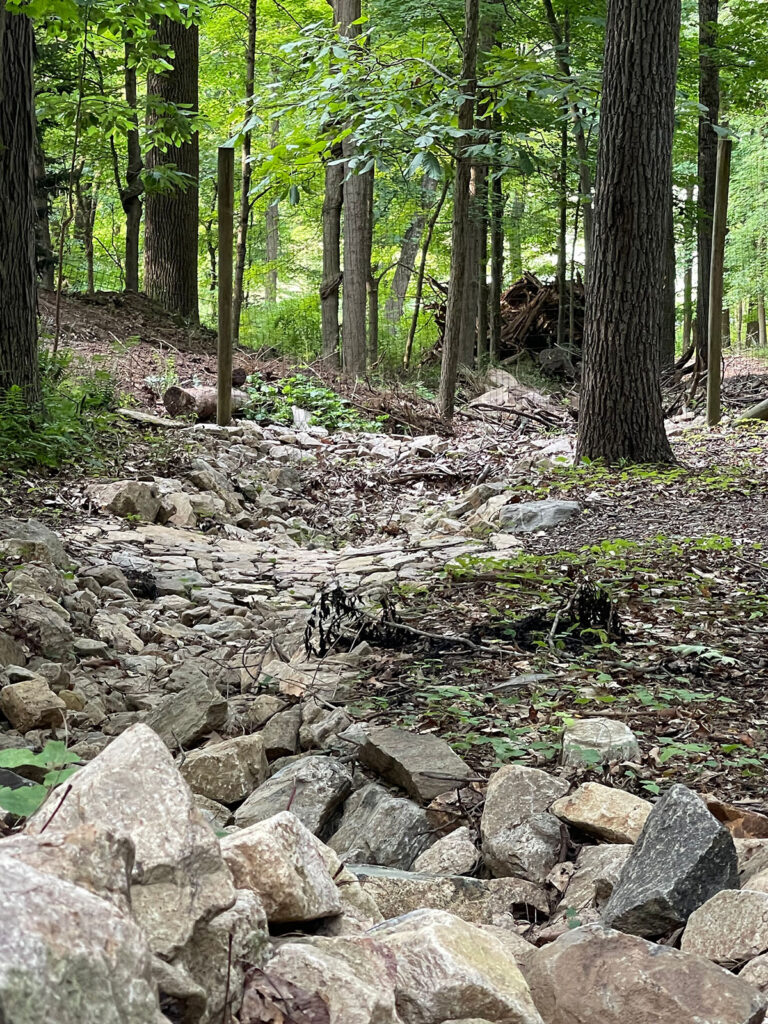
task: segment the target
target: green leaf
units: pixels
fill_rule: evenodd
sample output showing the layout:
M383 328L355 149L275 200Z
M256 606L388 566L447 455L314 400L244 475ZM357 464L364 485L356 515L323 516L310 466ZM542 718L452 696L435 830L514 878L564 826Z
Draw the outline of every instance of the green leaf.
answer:
M28 817L40 808L50 791L45 786L39 785L33 786L24 786L17 789L12 789L4 787L0 787L0 806L6 811L19 817Z
M0 752L0 768L12 769L21 766L36 765L40 765L39 756L27 748L5 750Z
M78 769L75 766L70 768L58 769L46 773L43 781L45 786L49 787L53 787L58 785L70 778Z

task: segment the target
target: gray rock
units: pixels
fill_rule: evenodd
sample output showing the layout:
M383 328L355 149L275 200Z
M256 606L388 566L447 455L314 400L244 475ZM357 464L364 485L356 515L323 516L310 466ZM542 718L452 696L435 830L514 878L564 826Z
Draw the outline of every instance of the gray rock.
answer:
M514 505L505 505L499 512L502 531L512 533L530 533L555 527L567 521L580 512L581 508L577 502L548 499L547 500L527 502Z
M18 666L22 666L26 665L26 657L20 644L16 643L11 637L0 631L0 669L5 668L10 665Z
M427 803L443 792L459 787L474 776L473 770L450 748L447 742L433 734L420 734L396 728L373 729L358 753L360 761L394 784L403 788L416 800Z
M228 718L228 703L209 679L202 676L181 692L171 694L161 699L155 708L146 714L145 723L161 737L170 750L186 749L205 735L220 728Z
M45 657L65 661L71 653L74 637L67 611L47 596L42 600L22 596L15 599L8 612L16 622L17 632L23 633L26 642Z
M261 731L266 755L269 761L296 754L299 748L299 736L302 714L300 706L296 706L286 710L275 713L269 718Z
M616 761L638 761L640 756L639 744L633 732L622 722L605 718L592 718L575 721L565 727L562 740L562 763L566 766L585 766L592 767Z
M768 951L768 893L748 890L726 890L718 893L691 914L681 940L681 947L684 951L698 954L726 967L733 968Z
M439 840L415 860L413 867L413 871L430 874L450 874L461 875L470 874L476 867L480 857L480 853L471 838L469 829L465 825Z
M80 659L93 657L100 658L107 657L109 648L107 644L102 640L81 637L74 639L73 649L75 656Z
M738 975L740 980L755 987L765 997L768 992L768 953L755 958L748 963Z
M601 909L610 897L632 848L630 843L582 847L576 861L575 868L555 914L552 918L552 925L563 921L574 922L576 926L599 922Z
M667 1024L761 1024L765 1002L756 989L703 958L593 924L566 933L551 944L539 949L528 965L526 974L536 1006L547 1024Z
M105 610L100 610L93 616L92 625L99 639L106 643L119 653L136 654L140 653L145 645L136 633L129 626L127 616L122 613Z
M404 1024L440 1024L450 1018L480 1015L500 1024L542 1024L542 1020L534 1005L531 994L514 958L505 946L491 933L443 911L421 910L374 927L368 934L371 939L386 946L394 956L397 968L396 1006Z
M45 838L68 833L84 825L94 825L134 844L135 852L131 894L133 912L155 953L169 957L188 941L197 923L231 907L235 898L232 879L224 863L215 833L196 807L191 792L177 770L167 748L155 733L143 725L136 725L114 740L107 748L68 780L69 796L59 804L61 796L58 788L28 823L27 830L35 836L47 825ZM56 816L51 821L51 808L58 805Z
M302 722L299 734L299 744L301 749L306 750L328 749L335 745L337 736L351 724L351 719L344 709L338 708L331 710L321 706L311 700L302 707Z
M336 883L326 865L321 844L290 811L282 813L225 837L221 841L222 854L233 875L237 887L257 893L262 900L269 923L302 922L339 914L343 908Z
M498 877L516 875L542 884L556 863L561 859L562 829L559 820L547 812L552 803L568 791L568 783L539 770L510 764L492 776L488 787L481 825L483 857L490 871Z
M710 813L699 796L682 785L674 785L655 805L603 912L605 925L636 935L658 936L685 923L690 915L721 890L739 888L738 861L732 836Z
M408 870L416 858L432 843L431 830L425 811L412 801L394 796L383 787L372 783L355 792L346 802L339 827L327 844L349 863L380 865Z
M132 516L150 523L154 522L160 510L161 505L156 486L151 483L132 480L117 481L104 485L97 485L91 489L92 496L101 508L121 517Z
M180 772L194 792L222 804L231 804L242 800L254 791L266 779L268 768L261 735L255 734L209 744L202 748L186 754L180 768Z
M0 709L12 726L22 733L27 733L32 729L64 726L66 706L63 700L51 690L46 679L40 675L20 682L7 685L0 690Z
M352 774L346 766L334 758L323 756L306 756L284 767L256 789L235 812L234 821L240 827L246 827L289 809L314 835L321 835L335 812L352 790Z
M0 907L0 1020L11 1024L157 1024L161 1021L149 949L137 923L108 902L78 886L41 871L16 858L0 853L0 876L3 880Z
M67 568L69 561L61 541L56 534L37 520L31 519L24 521L11 518L0 518L0 553L29 562L46 562L61 568Z

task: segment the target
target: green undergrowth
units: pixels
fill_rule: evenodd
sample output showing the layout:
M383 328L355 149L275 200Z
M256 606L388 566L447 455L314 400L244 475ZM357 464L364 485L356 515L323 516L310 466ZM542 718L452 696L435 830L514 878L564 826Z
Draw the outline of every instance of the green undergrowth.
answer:
M311 413L311 425L323 426L330 431L346 430L350 431L379 432L387 416L369 417L337 393L309 375L298 373L271 383L257 374L250 375L246 384L246 390L251 402L243 415L257 422L281 423L291 425L294 421L293 407Z

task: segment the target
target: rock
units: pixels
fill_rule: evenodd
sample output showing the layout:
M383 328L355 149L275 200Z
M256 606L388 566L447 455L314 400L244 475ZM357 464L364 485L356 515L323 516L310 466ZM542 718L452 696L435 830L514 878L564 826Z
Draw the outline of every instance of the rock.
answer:
M748 890L726 890L718 893L691 914L681 940L681 947L684 951L698 954L727 967L734 967L765 953L768 949L768 893Z
M269 762L281 757L297 754L299 746L299 733L302 715L300 705L292 708L273 714L266 723L261 732L263 739L265 752Z
M83 637L79 637L74 640L73 647L73 651L77 659L92 658L104 658L108 656L108 646L104 641Z
M310 700L302 708L302 722L299 732L299 744L301 749L306 750L328 749L336 745L336 738L338 734L348 727L351 723L349 716L342 708L327 709Z
M63 700L51 690L46 679L39 675L32 678L7 685L0 690L0 709L12 726L22 733L26 733L32 729L64 726L66 706Z
M611 895L632 848L630 844L583 847L577 858L574 872L569 881L551 924L556 925L561 921L577 926L600 921L600 911Z
M563 821L609 843L634 843L639 837L646 820L652 809L652 803L623 790L610 788L597 783L585 783L572 793L556 801L552 806L551 811Z
M91 489L92 496L102 509L121 517L136 517L148 523L154 523L161 508L161 504L155 484L138 481L128 480L126 481L117 481L104 485L97 485Z
M20 645L5 634L0 631L0 670L10 665L18 666L22 666L26 665L26 657Z
M92 625L99 639L108 644L119 653L136 654L140 653L144 647L144 643L128 625L128 619L123 613L100 610L93 616Z
M413 871L430 874L451 874L460 875L469 874L476 868L480 855L471 837L469 829L464 826L442 838L417 858L413 865Z
M65 569L69 563L64 547L58 535L35 519L24 521L11 518L0 518L0 553L29 562L45 562Z
M302 922L339 914L343 909L336 884L329 871L320 850L322 845L292 813L284 812L225 837L221 843L223 857L232 872L237 888L250 890L260 895L269 923Z
M310 1020L301 1010L316 1002L318 1009L312 1020L329 1024L401 1024L395 1008L395 968L385 949L373 941L355 942L340 938L310 938L281 945L263 972L257 971L250 976L246 989L241 1016L241 1024L261 1024L265 1019ZM276 990L281 994L280 1007L287 1016L265 1018L263 1011L265 1004L269 1006Z
M12 1024L156 1024L160 1019L149 948L136 922L113 906L85 889L37 869L12 856L0 852L0 876L3 880L0 907L0 1020Z
M359 760L389 781L405 789L412 798L426 804L443 792L456 788L475 776L473 771L450 747L447 742L432 734L420 734L396 728L382 728L372 730L358 752Z
M369 866L356 866L351 869L360 881L365 892L372 897L385 919L394 918L422 908L445 910L470 923L481 925L486 924L509 929L515 929L514 907L526 908L528 920L549 915L549 903L545 891L527 880L512 878L485 880L460 876L435 876Z
M539 770L510 764L497 772L490 780L481 822L482 847L484 860L491 872L498 877L516 875L542 884L560 858L562 844L562 827L558 819L546 812L553 802L568 791L568 783Z
M386 946L395 957L397 971L396 986L396 1006L404 1024L441 1024L448 1019L477 1014L502 1024L542 1024L527 985L513 957L495 936L444 911L420 910L400 918L378 925L368 933L371 939Z
M236 803L252 793L267 777L268 768L261 735L256 734L235 738L212 744L186 754L180 768L180 772L195 793L224 804Z
M640 756L639 744L633 732L623 723L612 719L602 718L590 718L576 721L566 726L563 734L561 762L566 766L581 766L594 767L616 761L638 761Z
M667 1024L759 1024L763 1018L763 999L751 986L703 958L593 924L566 933L553 943L538 950L527 967L527 978L536 1006L547 1024Z
M346 802L339 828L327 842L347 863L370 864L409 870L415 859L430 845L430 827L425 811L412 801L394 796L381 786L372 782L354 793Z
M263 964L268 954L269 938L266 916L259 897L252 891L238 890L235 904L232 908L197 926L188 944L181 952L178 959L207 997L206 1008L203 1014L195 1017L196 1024L220 1024L238 1012L242 998L245 969ZM226 1004L228 1011L225 1018L224 1012Z
M500 511L501 530L513 533L530 533L555 527L567 521L580 512L581 508L577 502L548 499L547 500L527 502L514 505L505 505Z
M249 704L246 713L247 722L251 728L256 729L264 725L277 713L287 708L285 700L271 694L266 693L257 695ZM249 667L241 669L241 689L244 693L256 679L249 674ZM245 663L245 654L242 659ZM295 749L291 752L296 753Z
M51 821L51 810L62 798L58 789L30 820L26 829L35 836L49 822L45 834L47 840L85 825L96 825L120 839L132 840L135 850L131 895L134 916L144 931L153 951L169 957L188 941L196 924L232 906L235 896L231 877L223 861L215 833L195 806L190 790L177 771L169 751L156 734L141 723L131 727L66 782L70 790Z
M753 986L761 993L765 996L768 992L768 954L757 957L749 962L738 975L740 980Z
M195 804L202 813L205 818L217 832L225 828L231 823L232 817L232 811L226 806L199 794L195 794L194 797Z
M194 529L197 525L197 520L190 496L182 491L175 491L166 495L163 499L163 518L172 525L178 528L189 528Z
M611 897L603 912L605 925L637 935L657 936L683 924L694 911L721 890L739 888L737 853L731 835L710 813L699 796L682 785L673 785L653 808L641 835L628 859Z
M23 633L25 642L45 657L65 661L71 653L74 637L66 610L47 597L44 601L33 598L26 598L22 596L14 601L9 611L15 621L18 631Z
M186 749L205 735L218 729L226 722L228 714L228 703L212 682L202 674L185 689L162 698L146 716L145 723L161 737L170 750Z
M289 809L314 835L321 835L334 813L352 791L352 774L346 766L334 758L322 756L307 756L299 759L280 770L250 795L234 814L235 823L242 828L267 819L278 813Z
M768 838L768 816L757 812L730 805L706 795L705 800L707 807L716 819L726 826L734 838Z

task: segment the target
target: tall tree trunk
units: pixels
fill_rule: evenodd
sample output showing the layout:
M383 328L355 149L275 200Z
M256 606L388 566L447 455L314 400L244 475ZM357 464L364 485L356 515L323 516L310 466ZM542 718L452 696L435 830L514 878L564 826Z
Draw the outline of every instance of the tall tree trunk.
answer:
M449 421L453 418L457 372L461 353L466 350L470 314L473 319L475 308L472 302L473 258L473 235L470 222L471 157L466 153L471 144L471 134L474 124L479 26L479 0L465 0L465 25L462 74L464 99L459 110L458 127L462 134L457 144L453 218L451 268L438 400L440 415Z
M196 131L189 141L169 148L163 153L155 146L147 153L147 167L151 170L171 163L190 178L187 187L169 192L150 191L146 198L145 231L145 289L149 297L171 312L178 313L193 322L198 321L198 203L199 139ZM198 108L198 28L194 25L186 27L164 16L158 23L156 35L159 42L171 47L173 51L172 68L161 73L149 72L147 87L148 96L157 97L161 102L185 105L194 113Z
M738 348L741 348L742 342L744 315L744 300L740 299L738 303L737 312L736 341Z
M384 312L386 320L394 329L402 318L408 289L420 247L424 229L427 222L430 208L434 200L434 196L437 180L429 175L425 175L422 184L420 201L421 207L413 217L402 241L399 260L392 281Z
M760 349L763 350L768 346L768 336L766 328L766 312L765 297L762 293L758 295L757 302L758 324L758 344Z
M567 272L567 208L568 132L567 121L564 120L561 130L561 144L560 163L558 175L559 219L557 276L558 286L558 307L557 344L564 348L566 337L567 309L567 292L566 288Z
M663 297L664 307L664 317L660 351L661 368L665 370L674 366L676 350L676 255L672 182L670 177L666 207L665 244L665 277Z
M0 0L0 394L13 386L20 386L28 403L37 402L41 396L37 348L35 229L35 186L34 177L36 138L33 70L34 64L34 38L32 22L26 15L8 13L4 0Z
M659 357L664 320L665 257L680 24L680 0L656 0L652 18L643 17L647 5L639 0L609 0L606 34L603 95L596 190L592 276L588 284L584 347L585 367L579 427L578 456L609 461L670 462L674 460L665 429L659 378Z
M341 146L335 146L325 163L325 187L322 213L323 227L323 276L320 291L322 327L322 358L338 364L340 335L339 300L342 275L341 264L341 220L344 190L344 166L336 162L341 156Z
M422 248L422 252L416 282L416 290L414 300L414 307L403 359L403 364L406 369L409 367L418 324L429 250L436 225L448 195L450 184L450 179L446 177L440 197L430 217Z
M268 205L265 216L266 240L266 257L269 267L267 272L265 292L265 302L273 304L277 302L278 292L278 269L277 264L279 257L279 202L276 200ZM273 150L277 145L279 136L279 119L273 119L271 126L271 146Z
M252 176L251 155L251 132L249 127L243 137L241 151L241 180L235 250L235 261L233 291L233 344L238 345L240 336L240 325L244 300L244 279L247 254L247 239L251 209L250 188ZM253 98L255 75L255 53L257 29L257 0L248 0L247 37L245 57L245 115L246 125L250 121L253 111Z
M716 184L717 136L713 126L718 123L720 102L719 63L716 57L718 12L719 0L699 0L699 67L700 71L699 102L704 109L699 118L698 147L698 248L697 345L699 367L706 366L708 342L707 335L712 234Z
M371 172L355 174L349 163L358 153L357 142L352 134L343 139L343 155L345 159L344 202L343 206L344 246L342 343L343 369L353 376L365 371L367 339L367 295L370 276L371 240L372 227L370 214L372 179ZM337 18L340 36L350 39L356 38L360 31L357 23L361 17L361 0L337 0Z
M522 221L525 211L525 202L518 194L513 194L510 217L511 221L511 227L509 240L510 252L510 276L513 281L517 280L523 275L522 246Z
M693 276L694 244L694 223L691 217L691 210L693 203L693 186L688 186L686 194L685 247L684 298L683 339L682 344L683 353L687 353L691 345L693 334Z
M45 163L45 156L38 138L35 148L35 200L36 218L35 222L36 244L36 259L41 288L48 290L53 290L55 286L54 268L56 263L50 233L49 199Z
M504 272L504 244L503 221L505 198L500 173L493 173L491 185L490 208L491 230L491 270L489 292L489 318L490 322L489 349L489 360L492 361L498 358L501 347L501 300Z
M479 218L476 228L476 264L477 298L476 323L478 363L482 360L487 362L489 350L489 289L488 278L489 202L489 172L488 163L477 166L476 178Z
M121 191L121 202L126 218L125 261L125 291L130 292L139 292L139 258L140 230L143 207L141 196L144 190L141 175L143 168L138 121L138 98L136 68L131 66L133 58L133 46L131 42L125 42L125 60L124 85L126 102L131 111L130 120L132 126L127 135L127 164L125 189Z

